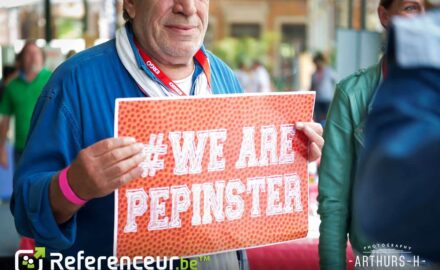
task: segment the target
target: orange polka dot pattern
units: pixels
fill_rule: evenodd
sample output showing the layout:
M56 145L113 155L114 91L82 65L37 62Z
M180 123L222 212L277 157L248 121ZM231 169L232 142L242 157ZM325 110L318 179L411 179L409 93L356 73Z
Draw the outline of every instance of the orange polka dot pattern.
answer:
M190 256L282 242L305 237L308 229L308 212L307 140L303 132L296 132L293 138L295 160L294 164L236 169L235 164L238 159L241 147L243 127L255 127L255 142L257 157L259 157L260 141L260 126L275 125L280 135L280 125L293 124L298 121L311 121L314 101L314 94L286 94L284 95L247 96L231 96L227 98L206 98L158 100L147 99L135 102L126 100L119 101L118 126L118 136L131 136L144 143L148 143L150 134L164 133L164 143L169 146L165 159L165 169L157 172L155 176L138 179L127 184L118 190L117 256ZM192 203L187 212L181 213L182 227L156 231L148 231L147 228L150 217L150 200L147 201L148 209L144 215L136 218L138 228L136 233L124 233L127 206L125 190L143 187L147 193L150 188L165 187L187 184L189 189L195 183L214 182L220 180L240 179L245 186L249 177L279 175L296 172L301 179L301 200L304 211L266 217L265 212L267 200L266 193L260 193L261 217L251 217L250 213L252 196L246 192L241 194L245 204L245 212L240 220L217 222L214 217L212 224L191 226ZM171 145L168 138L168 131L196 131L218 129L227 129L227 139L224 144L224 155L226 162L226 170L217 172L207 172L209 157L209 147L206 147L203 159L202 174L178 176L173 174L174 162ZM166 216L171 217L171 201L166 199ZM280 202L284 203L284 189L280 188ZM201 212L203 216L203 191L201 197Z

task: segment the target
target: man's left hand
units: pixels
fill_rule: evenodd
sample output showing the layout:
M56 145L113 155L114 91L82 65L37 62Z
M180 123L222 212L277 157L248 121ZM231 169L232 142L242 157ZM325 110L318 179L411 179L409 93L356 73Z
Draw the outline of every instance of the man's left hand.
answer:
M295 125L296 129L304 132L304 133L308 138L310 142L309 147L309 154L308 159L309 161L313 161L318 160L321 156L322 150L324 143L323 134L323 130L322 126L318 123L314 122L297 122Z

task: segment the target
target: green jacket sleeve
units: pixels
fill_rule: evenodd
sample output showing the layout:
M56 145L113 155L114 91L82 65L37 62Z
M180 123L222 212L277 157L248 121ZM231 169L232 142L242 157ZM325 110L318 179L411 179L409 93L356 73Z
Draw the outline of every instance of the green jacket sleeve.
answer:
M349 226L350 214L349 208L351 184L351 178L354 156L353 128L350 101L339 84L336 89L334 98L328 114L324 135L325 142L319 172L319 194L318 198L319 204L318 212L321 218L319 247L320 263L321 269L332 269L330 270L346 269L346 250L347 234Z

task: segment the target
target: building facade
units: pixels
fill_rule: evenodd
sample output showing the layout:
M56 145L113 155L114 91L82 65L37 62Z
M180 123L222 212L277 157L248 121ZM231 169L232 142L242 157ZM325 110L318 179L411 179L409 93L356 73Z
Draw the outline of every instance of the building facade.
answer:
M311 55L319 50L329 56L333 53L336 41L336 28L341 27L350 27L359 28L361 15L361 0L211 0L210 5L210 13L209 26L205 41L206 47L211 48L223 39L230 37L239 38L252 37L258 40L268 33L274 33L277 37L271 44L266 56L270 65L270 69L274 78L282 80L285 89L301 89L308 88L309 75L313 69L311 65ZM122 24L122 0L52 0L52 27L55 39L75 38L84 40L79 47L87 47L95 44L95 40L105 40L113 37L117 24ZM10 27L0 29L0 45L15 45L15 41L30 38L35 39L44 38L45 21L44 16L44 1L28 0L29 4L0 9L0 22ZM367 0L367 26L372 30L377 29L377 24L374 20L378 0ZM69 31L69 27L79 31ZM75 44L72 40L69 44ZM59 33L69 33L63 35Z
M266 33L276 33L278 38L271 46L268 57L271 63L273 77L281 80L286 89L292 88L296 89L308 87L300 82L308 76L300 73L308 73L305 68L299 69L302 53L307 52L323 51L329 54L334 46L336 25L335 16L335 0L219 0L210 2L210 24L206 39L206 44L208 48L213 44L227 37L241 38L246 37L260 38Z

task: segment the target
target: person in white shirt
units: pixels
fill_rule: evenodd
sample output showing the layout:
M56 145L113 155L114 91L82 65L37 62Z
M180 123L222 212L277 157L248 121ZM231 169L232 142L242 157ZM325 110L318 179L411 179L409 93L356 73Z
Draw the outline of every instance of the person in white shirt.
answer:
M251 90L252 92L261 93L267 93L272 91L270 74L269 73L265 67L259 61L255 61L252 67L252 85Z

